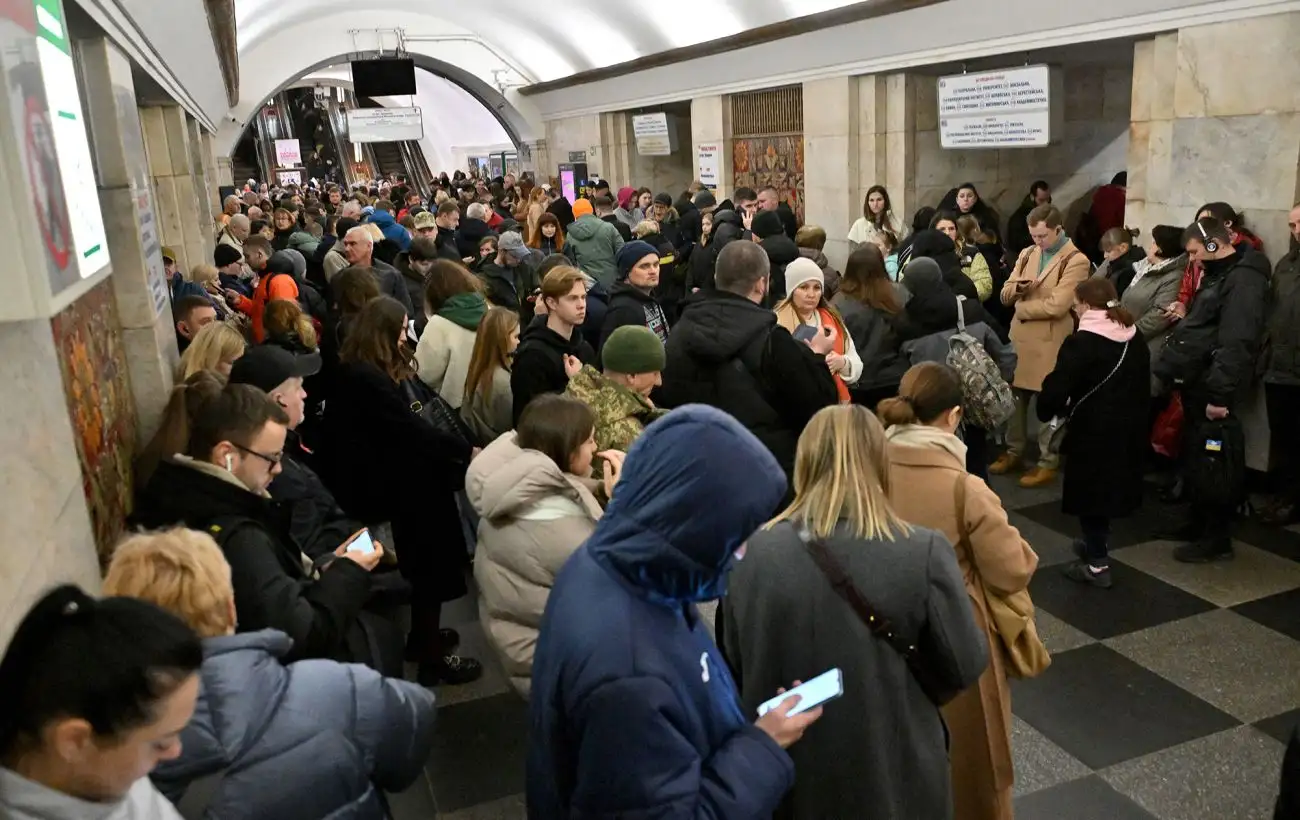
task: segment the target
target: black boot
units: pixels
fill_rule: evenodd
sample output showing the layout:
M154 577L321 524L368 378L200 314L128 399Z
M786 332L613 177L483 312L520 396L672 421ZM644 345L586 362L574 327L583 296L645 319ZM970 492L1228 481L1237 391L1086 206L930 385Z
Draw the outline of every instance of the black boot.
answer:
M1224 560L1231 560L1234 556L1234 550L1230 539L1224 538L1212 539L1206 538L1179 546L1174 551L1174 559L1182 563L1195 564L1201 564Z

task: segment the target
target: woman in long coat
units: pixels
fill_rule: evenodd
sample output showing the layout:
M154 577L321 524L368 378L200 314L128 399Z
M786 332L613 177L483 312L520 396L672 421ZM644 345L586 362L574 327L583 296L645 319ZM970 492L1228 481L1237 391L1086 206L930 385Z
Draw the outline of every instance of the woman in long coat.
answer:
M882 401L879 411L890 441L888 453L892 478L890 500L900 517L913 524L938 530L953 544L975 619L990 649L990 663L974 687L969 688L944 707L943 714L951 736L950 756L955 820L1011 820L1013 769L1010 741L1012 716L1005 655L991 621L986 593L1008 595L1026 589L1039 561L1036 554L1010 521L997 495L979 478L966 472L965 447L955 433L961 417L962 386L955 372L944 364L929 362L916 365L903 376L898 398Z

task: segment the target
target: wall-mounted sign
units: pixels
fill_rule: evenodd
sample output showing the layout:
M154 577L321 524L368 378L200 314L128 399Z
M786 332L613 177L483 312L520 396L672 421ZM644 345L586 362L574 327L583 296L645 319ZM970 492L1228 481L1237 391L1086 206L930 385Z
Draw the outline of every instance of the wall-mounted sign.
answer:
M697 179L707 188L716 189L720 183L722 146L715 143L701 144L697 147Z
M672 154L676 147L674 120L667 113L659 113L635 115L632 118L633 133L639 154L643 156L666 156Z
M1044 64L1003 70L948 76L938 80L938 114L942 147L948 149L1047 146L1052 137L1052 81L1050 68Z
M420 140L425 136L421 109L417 107L404 107L402 108L378 108L352 109L347 112L348 139L355 143Z
M303 177L303 172L299 169L291 170L277 170L276 174L277 182L280 186L297 185L302 185Z
M291 168L303 165L299 139L276 139L274 143L277 167Z
M582 163L587 161L587 151L570 151L568 154L568 162L573 163Z

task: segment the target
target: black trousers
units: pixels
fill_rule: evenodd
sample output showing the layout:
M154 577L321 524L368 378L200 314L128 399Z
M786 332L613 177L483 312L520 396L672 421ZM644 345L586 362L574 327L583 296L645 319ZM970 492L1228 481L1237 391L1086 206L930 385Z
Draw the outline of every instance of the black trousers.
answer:
M1108 565L1108 544L1111 526L1110 519L1104 516L1080 516L1080 522L1084 544L1083 559L1092 566L1101 568Z
M1270 441L1269 470L1273 477L1279 495L1294 503L1300 500L1300 385L1286 385L1266 383L1265 389Z

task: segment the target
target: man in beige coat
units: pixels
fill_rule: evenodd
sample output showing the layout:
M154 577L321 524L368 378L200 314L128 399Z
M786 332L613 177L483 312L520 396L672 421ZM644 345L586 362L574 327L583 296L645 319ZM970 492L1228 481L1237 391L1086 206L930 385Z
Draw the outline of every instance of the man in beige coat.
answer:
M1016 309L1009 333L1019 358L1013 382L1017 406L1008 430L1008 449L988 470L993 475L1005 474L1022 466L1028 437L1028 418L1030 403L1041 389L1043 380L1055 367L1058 351L1065 338L1075 331L1071 313L1075 287L1090 275L1091 264L1065 234L1061 212L1050 203L1033 208L1027 219L1029 232L1034 244L1021 253L1013 273L1001 291L1001 302ZM1059 463L1059 449L1065 428L1043 424L1038 433L1039 459L1037 465L1019 479L1021 487L1040 487L1054 481Z

